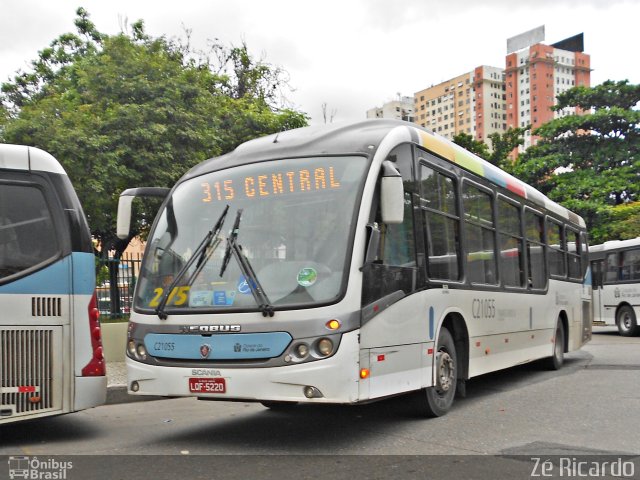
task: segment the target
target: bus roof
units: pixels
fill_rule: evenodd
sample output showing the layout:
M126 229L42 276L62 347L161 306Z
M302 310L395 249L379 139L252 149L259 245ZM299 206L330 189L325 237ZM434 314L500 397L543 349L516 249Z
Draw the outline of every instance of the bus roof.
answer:
M603 244L589 246L589 251L593 253L633 247L640 246L640 237L634 239L622 240L616 240L608 241Z
M406 136L414 143L421 146L456 165L490 181L575 224L585 227L585 222L581 217L554 202L537 190L443 137L412 123L388 119L372 119L353 123L340 123L307 127L285 131L246 142L228 154L207 160L191 169L182 179L198 176L213 171L263 161L287 158L332 155L357 154L372 156L385 138L395 129L406 129Z
M38 148L20 145L6 144L0 144L0 169L40 171L49 172L66 175L66 173L58 161L50 154Z

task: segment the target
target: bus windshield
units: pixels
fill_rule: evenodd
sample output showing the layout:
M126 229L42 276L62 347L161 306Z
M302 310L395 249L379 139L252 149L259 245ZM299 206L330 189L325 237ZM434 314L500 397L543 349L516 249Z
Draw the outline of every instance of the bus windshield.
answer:
M259 299L267 299L272 307L307 306L330 303L340 298L347 266L357 200L360 196L368 161L365 157L352 156L348 157L321 157L278 160L251 164L214 172L187 180L176 187L160 214L150 239L136 294L137 309L161 309L170 313L202 311L237 310L253 311L261 307ZM217 236L212 234L222 219L223 223ZM242 264L249 265L250 275ZM258 288L263 295L255 295Z

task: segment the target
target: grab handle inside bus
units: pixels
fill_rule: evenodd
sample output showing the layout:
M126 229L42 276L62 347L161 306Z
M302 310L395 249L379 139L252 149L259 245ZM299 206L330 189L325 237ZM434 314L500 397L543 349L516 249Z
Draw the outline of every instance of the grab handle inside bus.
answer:
M404 194L402 177L391 161L387 160L382 163L383 173L381 181L381 187L380 200L382 221L386 224L399 224L403 223L404 217Z
M118 206L117 221L117 236L121 239L125 239L129 236L130 230L132 206L132 203L135 197L156 197L165 198L171 189L163 187L141 187L124 190L120 195Z

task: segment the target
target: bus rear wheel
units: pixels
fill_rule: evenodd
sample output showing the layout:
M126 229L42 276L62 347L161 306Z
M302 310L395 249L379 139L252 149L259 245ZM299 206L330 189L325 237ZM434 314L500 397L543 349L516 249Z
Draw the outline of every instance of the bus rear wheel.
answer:
M455 396L458 376L458 368L457 357L454 340L451 334L447 328L442 327L438 339L437 347L434 360L435 374L435 386L428 388L420 393L418 399L420 412L428 417L437 417L442 416L450 410Z
M640 332L640 328L638 327L636 317L633 308L627 305L623 305L618 311L616 315L616 322L618 330L620 335L629 337L638 335Z

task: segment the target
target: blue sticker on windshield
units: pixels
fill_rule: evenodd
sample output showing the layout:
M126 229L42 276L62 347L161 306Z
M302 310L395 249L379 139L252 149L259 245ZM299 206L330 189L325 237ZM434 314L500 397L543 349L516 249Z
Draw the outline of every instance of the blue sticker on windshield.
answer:
M213 297L214 305L222 305L229 306L233 305L234 300L235 296L235 291L213 291Z
M251 289L249 285L248 280L242 275L241 275L238 281L237 285L237 289L239 293L247 295L247 294L251 294ZM256 288L254 282L254 289Z

